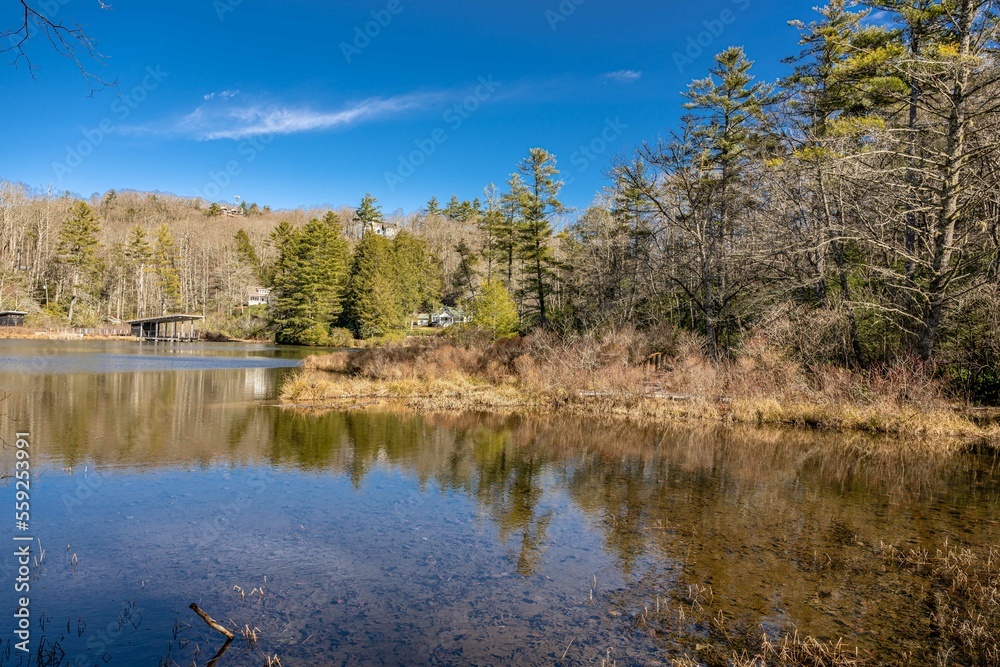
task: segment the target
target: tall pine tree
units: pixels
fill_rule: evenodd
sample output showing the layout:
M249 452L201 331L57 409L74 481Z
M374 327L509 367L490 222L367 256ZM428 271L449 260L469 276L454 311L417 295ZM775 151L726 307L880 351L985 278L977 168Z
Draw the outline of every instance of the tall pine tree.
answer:
M75 308L81 293L87 293L87 286L97 284L96 278L100 273L102 265L98 255L100 244L97 236L101 228L96 215L89 205L82 201L78 201L70 208L69 216L60 229L57 243L56 256L58 263L63 269L70 284L71 295L68 313L68 318L71 324L74 320Z
M552 290L555 260L550 242L552 237L552 216L564 209L557 197L563 183L557 179L556 158L543 148L532 148L528 156L517 167L526 184L520 195L520 206L523 216L519 232L519 254L526 267L525 281L523 288L527 297L534 302L537 324L544 327L548 324L548 297Z

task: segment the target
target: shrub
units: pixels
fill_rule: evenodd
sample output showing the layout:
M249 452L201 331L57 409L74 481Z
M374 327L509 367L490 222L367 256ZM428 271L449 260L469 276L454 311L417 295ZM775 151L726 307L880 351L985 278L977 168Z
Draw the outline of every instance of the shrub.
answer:
M505 286L498 280L494 279L487 282L483 285L471 305L473 324L477 327L487 332L495 339L511 336L517 332L519 325L519 320L516 305Z
M333 347L352 347L355 342L352 332L345 328L336 327L330 330L327 341L327 345Z

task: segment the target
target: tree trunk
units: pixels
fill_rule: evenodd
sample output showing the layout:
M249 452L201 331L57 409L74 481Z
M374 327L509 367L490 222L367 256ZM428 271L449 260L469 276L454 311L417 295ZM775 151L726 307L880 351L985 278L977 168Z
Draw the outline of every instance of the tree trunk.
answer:
M932 275L928 288L928 301L923 320L923 325L917 346L918 355L927 361L933 353L948 297L948 289L952 274L952 259L954 247L955 230L959 213L959 197L962 191L961 177L964 165L965 136L967 128L966 90L970 72L971 31L974 11L973 0L962 0L959 21L960 45L955 74L949 95L951 106L948 123L945 159L941 169L941 197L934 229Z

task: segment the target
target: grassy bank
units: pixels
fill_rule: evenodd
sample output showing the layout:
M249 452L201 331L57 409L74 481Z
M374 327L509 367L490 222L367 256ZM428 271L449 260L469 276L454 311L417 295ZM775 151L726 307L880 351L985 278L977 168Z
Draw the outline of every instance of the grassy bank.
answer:
M133 341L138 339L130 335L121 335L101 332L107 329L99 327L90 329L56 328L48 328L19 326L17 327L0 327L0 339L56 340L78 340L82 339L93 340L120 340Z
M544 333L494 342L477 339L429 339L401 345L309 357L281 389L285 403L325 408L343 408L392 403L423 411L471 410L505 412L562 413L619 417L641 422L705 420L739 423L789 425L910 436L928 436L944 442L996 444L1000 439L1000 426L949 401L940 384L916 361L865 371L852 371L836 366L803 367L760 341L748 343L736 359L713 364L693 340L674 340L650 362L651 341L648 336L627 332L598 340L590 337L567 339Z

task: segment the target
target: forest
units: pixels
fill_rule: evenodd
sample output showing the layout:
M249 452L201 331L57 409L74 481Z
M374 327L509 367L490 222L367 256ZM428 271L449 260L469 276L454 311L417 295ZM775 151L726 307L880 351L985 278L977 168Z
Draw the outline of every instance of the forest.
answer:
M430 200L420 212L385 214L370 193L353 209L276 211L244 202L238 209L190 197L112 190L84 201L69 194L35 191L14 181L0 183L0 308L25 310L34 326L84 326L177 310L206 315L208 330L236 338L271 338L285 344L342 345L356 338L394 340L406 335L415 314L448 305L465 309L496 336L544 328L567 336L623 330L682 330L698 336L712 361L730 359L749 339L764 340L806 364L833 364L862 371L907 358L945 379L955 393L979 402L1000 402L1000 14L995 2L980 0L894 0L859 4L835 0L794 25L801 38L789 47L788 75L773 83L757 79L750 56L736 45L716 54L705 76L687 85L680 124L610 160L607 185L582 212L563 207L556 155L533 147L500 186L489 184L478 199ZM272 288L270 307L244 305L250 286Z

